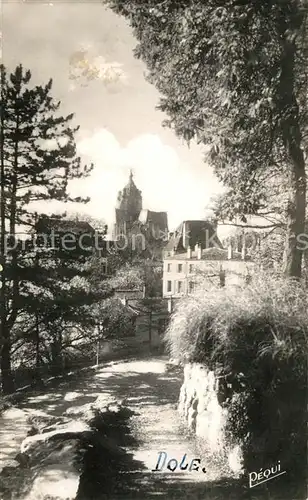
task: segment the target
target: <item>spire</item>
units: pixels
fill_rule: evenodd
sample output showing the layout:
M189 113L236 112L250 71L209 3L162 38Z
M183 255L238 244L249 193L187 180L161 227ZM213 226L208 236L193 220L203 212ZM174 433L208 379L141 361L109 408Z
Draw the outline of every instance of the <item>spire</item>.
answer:
M130 220L133 218L134 221L137 220L142 209L142 195L140 190L136 186L133 179L133 171L131 168L130 170L128 183L124 187L119 193L117 200L117 209L122 211L124 214L123 216L125 220Z
M130 185L133 181L133 174L132 169L130 169L130 173L129 177Z

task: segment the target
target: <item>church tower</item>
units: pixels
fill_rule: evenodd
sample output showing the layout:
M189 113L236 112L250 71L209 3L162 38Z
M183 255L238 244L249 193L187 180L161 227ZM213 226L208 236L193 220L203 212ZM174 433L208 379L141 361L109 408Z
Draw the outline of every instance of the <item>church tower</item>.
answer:
M129 180L125 187L118 194L116 208L116 221L117 231L125 231L136 221L138 221L139 215L142 209L142 195L140 190L136 186L133 179L133 174L130 170Z

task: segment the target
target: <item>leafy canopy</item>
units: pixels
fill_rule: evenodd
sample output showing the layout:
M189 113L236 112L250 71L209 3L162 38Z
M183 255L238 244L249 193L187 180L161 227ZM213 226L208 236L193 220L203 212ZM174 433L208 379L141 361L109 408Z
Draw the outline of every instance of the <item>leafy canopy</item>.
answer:
M206 146L207 157L211 162L218 177L228 189L229 204L227 216L255 214L267 204L267 176L280 181L285 174L288 160L285 131L293 127L295 136L294 120L298 121L303 139L307 138L307 48L305 2L284 0L224 0L108 0L108 4L117 12L129 19L139 43L134 53L147 64L149 81L156 85L162 96L158 107L169 116L164 123L187 141L194 139ZM286 83L292 87L292 91L288 93ZM290 57L284 57L289 49Z

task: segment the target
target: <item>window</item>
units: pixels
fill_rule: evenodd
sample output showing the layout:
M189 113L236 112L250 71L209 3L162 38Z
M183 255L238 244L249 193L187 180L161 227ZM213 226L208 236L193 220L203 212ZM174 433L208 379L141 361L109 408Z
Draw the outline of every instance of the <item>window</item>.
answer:
M183 269L183 264L178 264L178 272L181 273Z
M189 284L189 293L193 293L194 292L195 284L195 283L190 281Z
M171 272L171 265L169 262L167 265L167 272Z
M172 283L169 279L167 282L167 292L171 292L172 290Z
M177 290L178 293L181 293L183 289L183 283L182 281L178 281L178 285Z
M194 272L194 269L193 264L190 264L189 267L189 272L190 274Z

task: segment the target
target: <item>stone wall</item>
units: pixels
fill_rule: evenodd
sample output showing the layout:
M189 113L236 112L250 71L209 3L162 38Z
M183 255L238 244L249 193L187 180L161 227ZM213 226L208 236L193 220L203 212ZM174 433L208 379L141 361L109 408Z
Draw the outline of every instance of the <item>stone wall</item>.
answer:
M184 367L184 381L180 393L178 410L184 423L196 436L200 441L204 443L209 453L220 456L225 458L231 470L235 473L241 472L241 451L239 445L231 445L228 441L226 436L225 427L228 414L227 406L221 404L221 391L225 393L225 384L222 378L218 377L213 371L209 371L203 364L186 364Z

